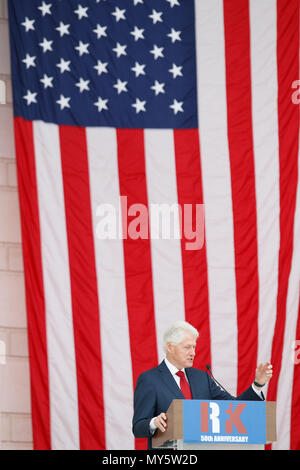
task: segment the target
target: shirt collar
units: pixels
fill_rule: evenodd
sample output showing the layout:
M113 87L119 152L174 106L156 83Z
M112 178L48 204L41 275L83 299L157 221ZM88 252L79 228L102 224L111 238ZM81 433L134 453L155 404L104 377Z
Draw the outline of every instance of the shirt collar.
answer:
M164 359L166 365L170 371L173 376L176 375L176 374L179 370L179 369L167 360L167 358ZM185 370L184 368L180 370L183 371L186 376Z

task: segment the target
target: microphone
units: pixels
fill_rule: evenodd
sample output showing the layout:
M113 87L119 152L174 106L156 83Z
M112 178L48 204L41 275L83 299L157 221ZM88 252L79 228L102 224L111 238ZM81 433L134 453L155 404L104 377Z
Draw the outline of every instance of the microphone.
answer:
M206 368L209 372L211 375L211 376L217 385L220 385L218 386L222 388L221 389L230 395L232 395L217 381L213 375L211 370L211 366L208 364L206 364Z

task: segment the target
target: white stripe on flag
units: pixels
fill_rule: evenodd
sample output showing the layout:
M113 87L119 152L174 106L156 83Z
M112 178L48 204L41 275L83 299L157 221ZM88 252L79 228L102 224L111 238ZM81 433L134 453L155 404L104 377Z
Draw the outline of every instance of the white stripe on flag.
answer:
M281 367L278 384L277 399L277 441L271 446L275 450L290 450L291 414L294 370L294 361L293 363L295 348L294 340L299 340L296 336L299 305L300 281L300 266L299 262L300 258L300 162L300 145L299 148L298 171L298 178L297 195L295 213L293 255L288 290L286 310L286 316L284 342Z
M276 318L278 277L278 258L280 239L279 216L280 209L279 196L278 112L277 99L277 21L276 1L272 0L255 0L250 3L251 57L253 133L255 166L257 213L257 229L259 280L258 354L258 362L265 362L271 358L271 350Z
M230 170L227 128L226 82L225 67L223 4L218 0L200 0L195 3L196 22L197 26L196 33L197 84L198 92L198 111L201 161L202 165L206 236L211 336L211 348L212 366L214 374L235 395L237 384L237 316L234 243L232 203Z
M156 233L150 216L151 249L152 257L154 301L159 361L164 355L162 348L162 338L165 330L172 321L185 319L181 249L180 239L173 237L173 230L171 239L155 239ZM179 223L177 206L178 202L175 160L174 140L173 131L165 130L145 130L145 152L148 199L150 215L153 214L151 204L164 204L174 208L174 223Z
M118 237L114 240L108 239L102 239L97 236L97 225L104 216L96 213L101 204L109 204L115 209L117 224L119 223L119 187L116 133L114 129L102 128L87 128L87 140L91 193L91 197L98 289L100 308L100 319L102 354L105 419L106 441L107 449L134 449L134 439L131 432L133 387L126 296L124 265L123 240Z
M39 121L34 123L34 136L40 220L41 230L41 243L45 298L49 378L49 384L52 449L79 449L79 433L76 368L70 283L68 249L66 230L65 212L58 127L53 124L47 124Z

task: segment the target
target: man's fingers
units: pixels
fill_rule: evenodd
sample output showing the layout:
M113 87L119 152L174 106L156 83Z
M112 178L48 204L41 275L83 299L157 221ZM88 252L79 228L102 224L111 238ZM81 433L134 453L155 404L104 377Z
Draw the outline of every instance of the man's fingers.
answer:
M266 371L266 373L268 376L272 376L273 372L272 365L269 365Z
M160 415L155 418L154 422L157 427L163 432L165 431L166 427L166 422L167 418L165 413L161 413Z
M161 421L159 421L157 425L158 428L163 432L164 432L166 428L166 424Z
M257 370L260 372L271 370L272 370L273 367L271 363L269 362L264 363L266 364L261 363L257 366Z
M271 374L272 373L272 369L273 369L271 364L268 362L264 365L264 369L267 374Z
M158 424L158 428L163 432L165 432L165 426L162 424Z

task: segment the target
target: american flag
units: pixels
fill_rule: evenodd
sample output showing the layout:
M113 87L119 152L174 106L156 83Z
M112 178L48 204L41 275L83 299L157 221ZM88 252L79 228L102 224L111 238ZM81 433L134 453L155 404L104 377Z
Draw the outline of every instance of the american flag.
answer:
M30 362L34 449L141 449L146 441L134 440L131 430L133 391L139 373L156 365L163 358L162 334L173 320L185 319L200 331L195 367L211 363L214 374L234 395L244 391L253 381L257 363L272 360L274 375L265 392L268 400L277 400L277 442L271 446L276 449L300 449L300 338L299 293L300 267L299 106L293 99L295 81L299 80L299 0L9 0L9 13L14 105L14 118L25 274ZM130 238L102 239L97 236L97 207L109 203L120 212L119 198L126 195L128 206L138 203L148 207L152 204L205 204L205 243L201 250L185 250L185 239Z

